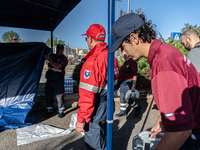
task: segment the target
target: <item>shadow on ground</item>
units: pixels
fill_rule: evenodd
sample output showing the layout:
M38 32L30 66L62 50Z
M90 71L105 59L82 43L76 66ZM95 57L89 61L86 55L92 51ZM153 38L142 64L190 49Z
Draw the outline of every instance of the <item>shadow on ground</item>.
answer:
M142 106L142 108L139 116L137 117L135 117L135 111L132 107L128 106L127 109L127 115L125 123L120 127L120 123L121 119L118 119L116 117L113 123L113 137L112 141L113 150L124 150L128 149L128 143L131 137L133 131L135 127L135 124L141 121L143 114L146 110L148 106L146 95L143 95L140 99L136 100L137 103Z

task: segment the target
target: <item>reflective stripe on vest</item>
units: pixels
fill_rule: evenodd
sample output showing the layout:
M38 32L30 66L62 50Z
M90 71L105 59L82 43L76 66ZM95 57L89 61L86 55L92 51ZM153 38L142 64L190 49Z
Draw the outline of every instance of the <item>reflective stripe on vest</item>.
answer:
M52 68L48 67L48 69L54 71L58 72L62 72L63 71L55 68Z
M82 88L88 91L99 93L103 90L106 90L107 88L107 84L104 84L102 87L102 88L85 83L81 82L80 81L79 88ZM114 85L116 85L118 80L115 80L114 83Z
M82 88L88 91L94 92L98 92L99 88L99 87L94 86L86 83L80 82L79 87L80 88Z

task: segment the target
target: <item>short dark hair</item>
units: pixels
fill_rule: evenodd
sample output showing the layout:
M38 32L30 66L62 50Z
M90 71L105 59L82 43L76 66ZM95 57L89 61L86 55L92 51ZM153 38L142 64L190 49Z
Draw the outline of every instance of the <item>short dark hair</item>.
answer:
M157 26L151 23L153 22L151 20L147 21L146 20L144 15L142 14L138 15L144 20L144 24L138 29L133 32L133 33L138 34L138 37L142 39L144 43L145 42L151 43L152 38L153 39L156 39L156 33L153 28ZM124 42L129 43L130 43L130 33L125 39L124 37Z
M64 50L64 46L62 44L58 44L57 46L57 50Z
M19 39L15 36L12 36L11 39L12 41L14 37L17 41Z

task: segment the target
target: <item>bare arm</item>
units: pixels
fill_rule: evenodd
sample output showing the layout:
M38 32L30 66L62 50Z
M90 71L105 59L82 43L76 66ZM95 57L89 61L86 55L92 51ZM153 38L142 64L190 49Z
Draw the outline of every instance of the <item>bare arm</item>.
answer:
M150 138L154 137L159 136L159 134L163 132L164 130L163 124L162 123L161 116L160 116L157 121L156 125L151 129L151 137Z
M49 55L45 55L43 56L46 60L50 61L49 62L54 68L59 69L63 66L62 65L58 63L56 63L50 59L52 58L49 57Z
M161 139L161 140L157 146L155 150L176 150L180 148L184 143L190 135L192 133L191 128L190 130L175 132L165 132L164 136Z
M155 150L176 150L180 148L187 139L192 132L191 129L190 130L175 132L165 132L164 136L161 139L161 140L157 146ZM159 134L164 131L163 125L162 123L161 116L160 116L156 124L151 130L151 136L150 138L158 136L159 138Z
M136 85L137 77L138 76L133 76L133 86L131 87L131 91L134 92L135 91L135 87L132 87Z

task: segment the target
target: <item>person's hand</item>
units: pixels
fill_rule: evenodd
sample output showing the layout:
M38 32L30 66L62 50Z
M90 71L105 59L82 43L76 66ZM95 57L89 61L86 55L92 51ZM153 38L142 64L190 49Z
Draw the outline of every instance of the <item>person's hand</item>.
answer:
M131 87L131 91L134 92L135 91L135 87Z
M50 59L49 55L43 55L44 58L49 61Z
M164 130L164 128L161 120L158 120L156 124L151 130L151 134L150 138L155 137L160 137L161 136L160 133L162 133Z
M79 123L77 120L76 125L76 130L79 132L83 132L86 131L82 128L84 128L84 123Z

